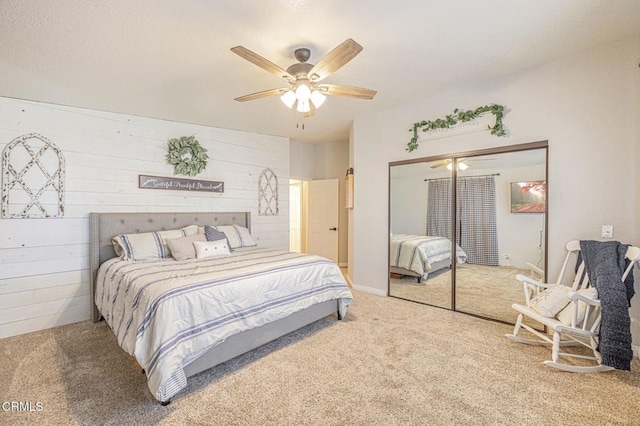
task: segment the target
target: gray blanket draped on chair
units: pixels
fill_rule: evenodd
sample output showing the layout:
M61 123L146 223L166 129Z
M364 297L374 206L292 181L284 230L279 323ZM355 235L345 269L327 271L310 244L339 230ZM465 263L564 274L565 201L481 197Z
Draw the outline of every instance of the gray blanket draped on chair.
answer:
M602 364L622 370L630 370L630 365L633 355L631 344L630 318L628 311L630 301L634 294L632 270L623 283L622 278L627 262L625 257L628 246L615 241L602 242L598 241L580 241L581 251L587 273L592 284L597 290L601 305L601 320L598 350L602 356Z

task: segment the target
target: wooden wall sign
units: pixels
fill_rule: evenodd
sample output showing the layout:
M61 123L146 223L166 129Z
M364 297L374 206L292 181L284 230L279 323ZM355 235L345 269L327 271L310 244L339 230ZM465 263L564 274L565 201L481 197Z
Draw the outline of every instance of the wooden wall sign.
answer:
M224 182L218 181L213 181L185 179L170 177L139 175L139 188L173 190L211 192L220 193L224 193Z

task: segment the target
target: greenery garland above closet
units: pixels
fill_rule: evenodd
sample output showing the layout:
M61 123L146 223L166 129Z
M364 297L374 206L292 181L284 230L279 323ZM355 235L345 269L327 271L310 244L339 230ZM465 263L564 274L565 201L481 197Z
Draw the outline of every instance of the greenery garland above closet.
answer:
M504 113L504 106L500 105L493 104L478 107L474 110L462 110L457 108L450 114L441 119L417 122L413 124L413 128L408 131L413 131L413 136L407 146L406 151L411 152L418 148L418 129L421 128L425 132L432 130L449 128L455 125L459 122L467 122L477 118L483 114L489 112L494 115L496 120L494 126L487 126L492 135L500 136L506 136L506 132L503 126L502 120Z
M166 156L168 162L174 166L174 174L178 175L195 176L206 168L208 158L207 150L201 146L194 136L184 137L171 139L168 143L168 152Z

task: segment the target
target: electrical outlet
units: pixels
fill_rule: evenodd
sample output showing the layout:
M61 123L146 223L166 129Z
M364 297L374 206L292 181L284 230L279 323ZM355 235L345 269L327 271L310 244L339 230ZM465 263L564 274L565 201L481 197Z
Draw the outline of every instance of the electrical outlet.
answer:
M613 238L613 226L611 225L603 225L602 227L602 231L601 236L604 238Z

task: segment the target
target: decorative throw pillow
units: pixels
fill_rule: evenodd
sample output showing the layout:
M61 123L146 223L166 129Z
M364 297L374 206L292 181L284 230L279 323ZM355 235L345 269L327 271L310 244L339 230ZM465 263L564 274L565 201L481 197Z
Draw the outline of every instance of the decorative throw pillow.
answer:
M530 302L530 307L545 317L554 317L569 304L570 300L567 296L568 292L572 291L570 287L557 284L551 286L538 294Z
M201 259L230 254L229 247L225 238L224 240L210 241L203 241L205 242L198 241L192 242L195 248L196 254L197 259Z
M171 257L171 253L169 248L166 243L167 239L183 237L197 233L197 226L192 225L180 229L133 234L121 234L112 238L112 244L117 255L123 260L131 260L138 261L143 260L162 259Z
M222 232L218 230L214 227L206 225L204 228L204 233L207 239L207 241L216 241L222 239L227 239L227 237L224 232Z
M224 233L228 239L231 248L234 249L242 247L247 247L256 246L257 244L253 239L248 229L248 228L237 225L229 225L227 226L214 226L213 228Z
M225 233L217 230L216 228L208 225L204 226L204 232L207 241L213 241L224 240L226 241L230 251L233 251L233 249L229 243L229 241Z
M193 243L197 241L206 241L205 235L201 234L193 234L185 237L168 239L167 244L171 252L172 257L176 260L180 261L185 260L196 258L196 252Z
M557 319L561 322L566 325L571 326L571 324L575 308L575 304L573 301L569 304L557 314ZM578 303L578 310L575 327L581 327L585 317L587 307L587 303L580 301ZM577 293L587 298L596 300L598 297L598 293L595 287L579 290Z

